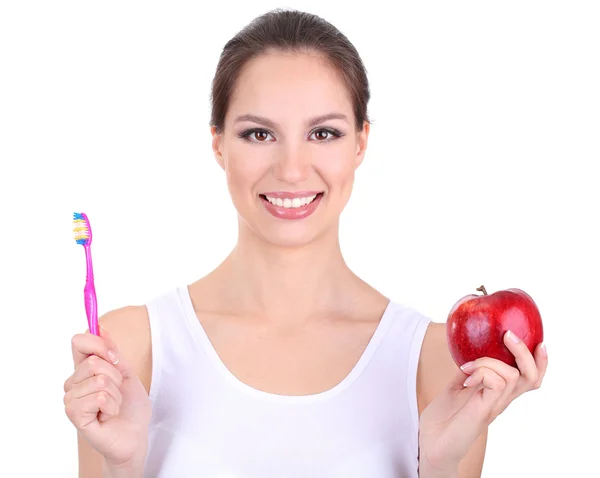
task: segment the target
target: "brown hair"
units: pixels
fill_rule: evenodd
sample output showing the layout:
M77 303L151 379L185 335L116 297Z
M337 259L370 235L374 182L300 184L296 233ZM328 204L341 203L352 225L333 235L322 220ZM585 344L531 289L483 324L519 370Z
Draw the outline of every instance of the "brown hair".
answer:
M323 55L340 73L349 91L352 100L357 131L362 130L365 121L370 122L367 113L367 105L370 98L370 93L366 70L356 48L336 27L316 15L295 10L277 9L268 12L256 18L227 42L221 54L212 84L211 95L211 114L210 125L216 127L217 132L222 132L224 128L225 118L234 86L245 64L249 61L270 49L288 52L313 52Z

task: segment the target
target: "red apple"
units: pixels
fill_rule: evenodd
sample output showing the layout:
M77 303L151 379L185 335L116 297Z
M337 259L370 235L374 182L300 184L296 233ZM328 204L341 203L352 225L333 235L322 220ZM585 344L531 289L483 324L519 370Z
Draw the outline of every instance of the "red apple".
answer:
M513 289L501 290L488 295L485 287L481 286L477 290L483 292L483 295L470 294L464 297L455 303L449 314L446 325L447 339L451 355L458 366L482 357L489 357L498 359L512 366L516 366L515 358L503 342L503 336L509 329L524 342L532 353L537 345L543 341L543 328L540 313L533 299L526 293L519 289Z

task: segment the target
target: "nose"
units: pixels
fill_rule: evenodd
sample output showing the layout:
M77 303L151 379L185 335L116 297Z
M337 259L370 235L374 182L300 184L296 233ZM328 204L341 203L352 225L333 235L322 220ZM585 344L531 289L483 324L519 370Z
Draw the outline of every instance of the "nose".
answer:
M297 145L281 149L274 165L274 174L278 180L291 184L298 183L306 180L309 176L311 165L311 161L310 153Z

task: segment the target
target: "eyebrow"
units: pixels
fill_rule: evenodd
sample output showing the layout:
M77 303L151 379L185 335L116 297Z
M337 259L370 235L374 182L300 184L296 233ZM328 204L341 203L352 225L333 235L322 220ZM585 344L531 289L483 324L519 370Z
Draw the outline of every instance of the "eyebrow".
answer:
M239 115L235 120L234 123L236 123L244 121L248 121L258 123L277 130L278 125L273 121L265 117L257 115L249 114ZM311 119L307 122L307 126L311 127L328 120L338 119L348 121L348 117L346 115L339 113L330 113L318 116Z

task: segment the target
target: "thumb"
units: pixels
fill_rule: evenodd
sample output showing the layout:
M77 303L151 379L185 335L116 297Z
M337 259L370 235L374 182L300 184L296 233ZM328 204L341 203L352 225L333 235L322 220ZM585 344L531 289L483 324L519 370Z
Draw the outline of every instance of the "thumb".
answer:
M131 363L124 357L119 348L107 329L99 324L99 333L101 337L105 342L108 348L108 353L107 353L109 360L121 374L124 379L132 377L136 375L136 373Z

